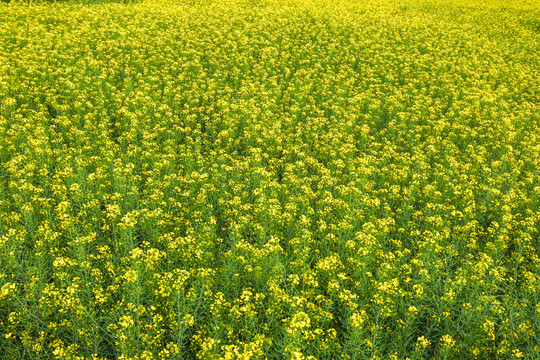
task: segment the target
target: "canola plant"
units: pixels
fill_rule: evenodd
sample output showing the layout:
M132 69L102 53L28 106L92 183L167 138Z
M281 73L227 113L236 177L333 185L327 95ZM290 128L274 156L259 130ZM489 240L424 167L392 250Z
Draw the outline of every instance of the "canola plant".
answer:
M93 360L230 359L539 359L540 347L540 5L539 1L351 1L151 1L132 3L13 3L0 5L0 358Z

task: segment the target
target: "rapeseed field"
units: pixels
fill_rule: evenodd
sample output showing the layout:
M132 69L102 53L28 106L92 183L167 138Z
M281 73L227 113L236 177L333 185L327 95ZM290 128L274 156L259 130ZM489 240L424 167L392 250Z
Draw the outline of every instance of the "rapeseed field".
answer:
M131 3L39 3L14 1L0 5L0 359L141 360L182 359L307 359L540 359L540 1L445 1L264 0L142 1Z

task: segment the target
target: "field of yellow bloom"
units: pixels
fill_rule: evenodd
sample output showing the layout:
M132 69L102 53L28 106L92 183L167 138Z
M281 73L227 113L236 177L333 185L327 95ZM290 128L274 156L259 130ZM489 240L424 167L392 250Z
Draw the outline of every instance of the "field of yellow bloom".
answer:
M37 3L0 3L0 359L133 360L197 359L203 360L464 359L540 359L540 0L234 0Z

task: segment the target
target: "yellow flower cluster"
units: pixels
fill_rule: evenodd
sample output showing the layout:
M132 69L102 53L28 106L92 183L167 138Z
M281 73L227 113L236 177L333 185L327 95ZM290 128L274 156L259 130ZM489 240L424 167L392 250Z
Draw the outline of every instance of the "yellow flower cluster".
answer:
M147 360L160 359L536 359L540 353L540 170L540 65L540 1L494 0L334 0L149 0L128 3L48 4L15 0L0 6L0 359Z

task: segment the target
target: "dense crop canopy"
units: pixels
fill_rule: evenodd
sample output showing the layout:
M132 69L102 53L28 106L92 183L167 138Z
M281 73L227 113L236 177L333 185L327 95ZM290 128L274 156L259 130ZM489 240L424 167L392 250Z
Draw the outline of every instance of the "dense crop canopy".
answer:
M540 9L539 1L258 1L145 2L134 4L0 5L0 359L407 359L537 359L540 352Z

